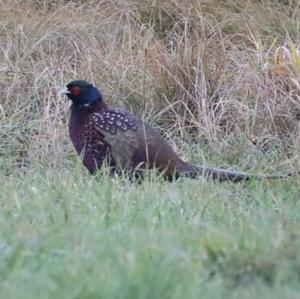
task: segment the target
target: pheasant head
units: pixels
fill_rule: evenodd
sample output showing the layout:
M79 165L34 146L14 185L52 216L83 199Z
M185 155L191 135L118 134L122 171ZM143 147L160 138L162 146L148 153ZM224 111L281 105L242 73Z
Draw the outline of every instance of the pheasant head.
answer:
M88 82L83 80L74 80L67 84L61 92L61 94L63 94L67 95L69 99L73 102L74 106L81 107L88 107L99 102L100 101L102 101L102 97L101 93L95 86Z

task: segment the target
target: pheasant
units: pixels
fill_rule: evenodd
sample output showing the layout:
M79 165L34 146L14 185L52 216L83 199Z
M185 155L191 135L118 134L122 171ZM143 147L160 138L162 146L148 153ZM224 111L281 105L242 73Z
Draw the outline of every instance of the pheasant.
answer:
M78 154L83 156L83 163L90 173L93 174L100 169L105 161L110 167L112 173L116 172L125 171L132 173L139 174L150 168L155 168L168 179L177 178L181 176L187 176L193 178L200 176L210 177L219 181L229 181L236 182L249 179L253 177L266 178L280 178L280 176L262 175L258 176L242 172L193 165L184 161L175 153L171 147L154 128L130 112L117 108L110 107L103 99L100 91L93 85L83 80L75 80L67 84L61 93L66 95L72 101L70 118L69 123L69 135Z

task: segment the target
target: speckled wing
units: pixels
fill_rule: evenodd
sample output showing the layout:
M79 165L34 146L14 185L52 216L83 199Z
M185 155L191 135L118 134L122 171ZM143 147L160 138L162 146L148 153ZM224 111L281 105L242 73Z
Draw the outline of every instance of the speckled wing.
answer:
M148 167L152 168L154 167L164 171L167 175L171 175L178 171L187 171L187 164L182 161L155 129L132 114L118 109L111 110L106 109L102 111L93 113L91 117L97 131L104 135L104 141L110 145L112 157L116 164L116 166L122 169L141 170Z
M133 115L125 111L118 109L104 109L97 112L91 113L91 121L95 129L99 132L104 136L104 141L109 145L111 149L111 153L112 157L115 162L117 167L121 169L127 169L133 167L133 153L137 150L138 146L137 127L137 118Z
M122 131L124 132L129 130L134 131L136 131L136 117L133 115L125 111L118 109L111 110L107 109L98 112L94 112L91 116L93 124L99 129L104 132L106 132L112 135L118 134L117 133L117 131Z

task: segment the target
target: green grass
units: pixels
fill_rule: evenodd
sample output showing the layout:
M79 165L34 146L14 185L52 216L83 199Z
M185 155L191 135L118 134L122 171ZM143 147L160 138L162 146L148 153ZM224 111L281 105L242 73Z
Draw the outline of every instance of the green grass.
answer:
M123 177L111 179L102 174L92 178L79 168L75 172L38 170L33 174L5 180L1 194L0 243L1 252L0 267L0 298L242 298L299 298L300 290L300 219L299 188L293 179L275 182L255 181L243 184L221 184L199 180L184 179L171 183L164 182L160 178L150 175L139 186Z

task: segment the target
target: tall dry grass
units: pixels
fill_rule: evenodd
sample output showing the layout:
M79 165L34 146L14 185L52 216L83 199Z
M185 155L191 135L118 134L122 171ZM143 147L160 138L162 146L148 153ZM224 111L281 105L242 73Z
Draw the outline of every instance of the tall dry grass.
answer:
M300 55L298 51L299 39L299 5L297 1L253 1L191 0L185 1L167 0L163 1L153 0L132 1L126 0L102 1L41 1L37 0L19 1L2 1L0 6L0 166L9 176L14 168L27 170L30 166L55 167L65 166L74 154L67 135L66 126L69 102L58 95L59 89L70 79L85 79L96 84L110 103L126 107L141 115L148 121L161 128L167 138L205 145L209 153L221 155L228 153L237 158L254 149L260 154L275 152L276 156L295 157L300 141L299 128L300 108L299 95ZM184 144L176 141L179 150Z

